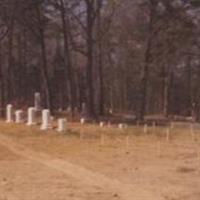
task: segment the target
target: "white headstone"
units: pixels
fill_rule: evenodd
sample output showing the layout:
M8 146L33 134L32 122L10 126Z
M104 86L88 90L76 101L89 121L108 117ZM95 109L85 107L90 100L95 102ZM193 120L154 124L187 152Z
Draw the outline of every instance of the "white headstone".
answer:
M121 129L125 129L129 126L126 124L120 123L119 125L118 123L118 128Z
M27 115L28 113L27 121L27 125L31 126L29 125L35 125L36 124L35 119L35 115L36 109L34 107L30 107L29 109L28 107L28 111Z
M148 125L146 124L144 124L144 133L147 134L148 130Z
M36 92L34 95L34 107L36 110L37 111L41 110L41 96L39 92Z
M18 110L16 111L15 112L15 122L18 123L23 123L23 118L22 117L23 111L22 110Z
M122 123L121 122L118 126L119 129L123 129L124 127Z
M104 122L100 122L99 125L100 127L104 127L105 123Z
M41 130L46 130L50 128L51 128L50 119L50 111L48 109L44 109L42 112L42 121Z
M85 124L85 118L81 118L80 122L81 124Z
M7 123L11 123L13 121L12 116L12 110L13 106L10 104L8 104L6 108L6 121Z
M58 127L57 131L60 132L62 132L66 130L66 124L67 120L63 118L59 119L58 120Z

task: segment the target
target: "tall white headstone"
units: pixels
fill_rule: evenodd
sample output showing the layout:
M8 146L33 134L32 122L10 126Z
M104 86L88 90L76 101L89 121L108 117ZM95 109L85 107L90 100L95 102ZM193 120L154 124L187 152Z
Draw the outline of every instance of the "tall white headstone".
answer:
M60 132L66 131L66 124L67 120L63 118L59 119L58 120L58 127L57 131Z
M18 110L16 111L15 112L15 123L22 123L23 121L23 116L22 118L23 112L22 110Z
M27 115L28 113L27 121L27 125L32 125L36 124L35 119L35 113L36 111L34 107L30 107L29 109L28 107L28 111Z
M35 111L40 111L41 109L41 96L39 92L36 92L34 95L34 108L37 110Z
M82 125L85 124L85 118L81 118L80 121L80 122Z
M12 116L12 110L13 106L10 104L8 104L6 108L6 121L7 123L11 123L13 121Z
M105 123L104 122L100 122L99 125L100 127L104 127Z
M48 109L44 109L42 112L42 121L41 130L46 130L50 128L51 128L50 119L50 111Z
M119 125L118 123L118 128L122 130L124 127L124 126L121 122Z

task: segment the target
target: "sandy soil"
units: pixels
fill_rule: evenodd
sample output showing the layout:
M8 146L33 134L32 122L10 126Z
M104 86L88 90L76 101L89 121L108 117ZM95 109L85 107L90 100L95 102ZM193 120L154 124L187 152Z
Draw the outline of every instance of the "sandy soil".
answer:
M0 125L0 200L87 200L156 200L200 200L200 151L199 138L200 130L195 130L195 139L190 133L189 129L172 130L168 142L165 136L165 132L161 129L157 129L157 133L142 134L142 129L132 129L122 132L114 128L106 128L100 129L95 126L79 127L75 124L69 124L70 131L64 134L58 134L53 131L45 132L39 131L38 127L27 127L24 125L8 125L1 122Z

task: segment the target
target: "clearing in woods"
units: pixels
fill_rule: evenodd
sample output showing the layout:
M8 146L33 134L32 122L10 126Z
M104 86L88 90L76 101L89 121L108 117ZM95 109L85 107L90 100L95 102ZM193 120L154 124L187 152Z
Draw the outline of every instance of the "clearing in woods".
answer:
M81 126L75 123L69 123L69 130L63 134L53 131L41 132L37 126L29 127L24 125L8 124L1 122L0 125L0 200L111 200L196 200L200 200L200 136L200 129L195 128L192 135L189 126L181 127L176 127L168 132L165 127L155 128L150 128L145 135L142 127L131 127L124 130L120 130L114 126L110 128L106 127L101 128L95 125L87 125Z

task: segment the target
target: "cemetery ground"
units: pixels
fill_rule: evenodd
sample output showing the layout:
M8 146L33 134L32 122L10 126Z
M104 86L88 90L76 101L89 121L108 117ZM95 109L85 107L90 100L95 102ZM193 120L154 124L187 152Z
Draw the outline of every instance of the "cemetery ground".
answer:
M27 126L23 124L6 124L3 120L0 124L0 200L116 200L200 200L200 131L199 127L190 128L190 124L176 125L172 128L168 129L165 127L151 127L144 133L143 127L132 126L125 129L120 129L117 127L100 127L96 125L87 124L81 125L78 123L68 123L68 130L64 133L59 133L54 130L44 131L39 130L39 126Z

